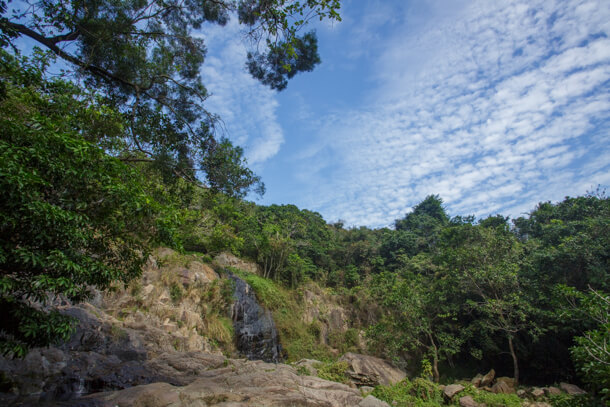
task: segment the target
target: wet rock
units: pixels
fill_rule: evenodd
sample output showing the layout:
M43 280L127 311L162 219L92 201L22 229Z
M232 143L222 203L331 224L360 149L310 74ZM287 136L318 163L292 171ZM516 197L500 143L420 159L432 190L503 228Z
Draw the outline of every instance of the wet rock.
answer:
M582 395L587 393L582 389L576 385L562 382L561 384L560 382L560 388L564 391L570 395Z
M406 377L406 373L396 367L388 361L376 357L348 352L338 360L347 362L348 366L347 374L349 375L353 383L358 386L368 386L387 385L394 384L402 380Z
M269 362L279 362L281 359L281 347L277 331L270 311L262 308L258 303L251 287L245 282L233 274L230 274L230 278L234 281L235 285L234 296L235 302L232 308L232 316L235 333L235 338L238 350L246 357L251 360L263 360Z

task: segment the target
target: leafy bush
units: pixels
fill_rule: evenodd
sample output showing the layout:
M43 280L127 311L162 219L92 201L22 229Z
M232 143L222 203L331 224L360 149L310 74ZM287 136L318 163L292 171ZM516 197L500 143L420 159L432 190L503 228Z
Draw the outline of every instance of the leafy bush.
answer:
M437 384L425 379L417 378L411 381L407 378L391 386L377 386L371 394L376 397L398 407L435 407L440 406L444 403L442 393Z
M347 362L341 361L332 362L322 363L314 367L318 370L318 377L327 380L348 384L349 382L349 377L346 372L349 366Z

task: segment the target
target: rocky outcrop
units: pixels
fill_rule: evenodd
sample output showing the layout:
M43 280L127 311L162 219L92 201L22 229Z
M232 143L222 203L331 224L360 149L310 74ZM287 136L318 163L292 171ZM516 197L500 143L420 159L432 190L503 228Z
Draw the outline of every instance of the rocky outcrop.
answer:
M348 363L347 373L350 377L353 383L358 386L365 386L388 385L397 383L406 377L406 373L396 367L387 361L376 357L348 352L338 360Z
M247 272L258 274L262 274L260 268L256 263L252 262L245 261L237 257L230 253L224 252L218 255L214 258L214 262L221 268L230 268L230 267Z
M93 394L74 401L67 405L79 406L86 405L104 407L144 405L148 407L183 406L299 406L326 407L363 406L388 406L384 403L369 404L375 400L369 399L365 405L358 391L346 385L308 376L299 376L294 368L281 364L271 364L260 361L240 361L232 360L227 367L202 372L197 379L185 386L175 386L165 383L157 383L129 388L125 390Z

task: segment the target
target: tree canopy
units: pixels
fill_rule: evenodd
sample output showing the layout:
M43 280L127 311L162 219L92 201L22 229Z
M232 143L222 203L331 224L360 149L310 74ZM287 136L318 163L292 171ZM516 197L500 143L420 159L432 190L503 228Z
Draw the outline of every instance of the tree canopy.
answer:
M72 78L81 81L86 87L97 90L106 97L105 102L127 117L128 132L124 133L120 143L114 143L107 151L126 161L150 161L163 171L195 182L205 179L210 187L242 196L253 186L259 194L264 191L260 178L247 169L242 150L234 146L226 139L217 140L218 117L204 107L209 96L200 73L206 54L205 40L194 33L206 24L225 25L231 17L237 17L254 46L248 57L247 67L254 76L274 89L284 89L289 78L302 71L310 71L320 60L317 50L317 39L313 32L299 33L311 18L339 19L340 0L311 0L304 2L284 0L157 1L72 0L68 1L28 1L11 6L5 1L0 1L0 45L15 47L15 37L26 37L67 63Z

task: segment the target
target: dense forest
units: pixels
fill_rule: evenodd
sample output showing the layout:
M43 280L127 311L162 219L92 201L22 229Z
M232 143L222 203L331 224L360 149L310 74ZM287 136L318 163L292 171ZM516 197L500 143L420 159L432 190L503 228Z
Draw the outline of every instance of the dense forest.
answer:
M315 38L310 32L300 36L285 17L313 10L319 18L337 18L338 3L327 1L300 3L279 1L265 9L257 1L206 2L203 11L190 1L185 8L155 2L158 13L147 11L145 2L112 2L101 0L77 3L40 2L41 18L34 10L12 18L5 2L0 0L0 129L0 313L0 348L4 354L23 357L32 346L44 346L69 337L73 329L72 319L44 306L58 295L75 302L87 299L91 287L105 289L116 281L127 282L138 276L150 250L161 245L212 256L225 251L260 264L262 276L291 291L313 282L338 294L365 315L357 324L366 332L371 352L403 364L418 366L427 360L434 380L493 367L518 381L535 384L579 379L594 394L606 400L610 397L610 200L602 189L554 203L541 201L528 215L511 220L499 214L482 219L447 213L441 197L431 194L394 222L394 228L347 228L340 222L328 224L319 214L290 205L259 206L243 199L249 191L265 192L261 180L247 168L242 149L215 135L216 118L201 107L206 95L197 72L204 59L204 47L187 34L204 23L225 24L230 12L236 12L243 24L282 41L267 41L268 54L248 54L248 70L265 84L281 91L295 73L311 70L318 62ZM28 36L43 47L26 56L16 48L15 38ZM74 66L74 73L55 76L48 69L59 59ZM73 41L67 52L57 44ZM147 32L155 27L165 33Z

